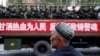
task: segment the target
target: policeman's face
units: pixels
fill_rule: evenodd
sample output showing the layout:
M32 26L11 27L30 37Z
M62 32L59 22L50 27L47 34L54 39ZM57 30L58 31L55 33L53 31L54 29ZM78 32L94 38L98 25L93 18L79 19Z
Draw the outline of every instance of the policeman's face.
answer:
M51 32L51 37L50 38L51 44L53 48L56 48L58 44L57 39L57 32L55 30Z

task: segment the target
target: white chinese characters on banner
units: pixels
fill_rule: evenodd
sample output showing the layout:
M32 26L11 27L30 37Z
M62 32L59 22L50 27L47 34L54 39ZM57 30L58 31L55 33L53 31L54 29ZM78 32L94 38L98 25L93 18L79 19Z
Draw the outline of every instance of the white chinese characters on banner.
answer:
M0 23L0 31L4 31L5 25L5 23Z
M18 29L23 30L25 31L27 26L26 25L23 21L20 25L20 28Z
M50 29L49 30L51 31L55 29L56 23L51 23L50 25Z
M46 23L40 23L40 32L42 30L46 31L47 30L46 27Z
M98 31L98 27L96 23L91 23L91 27L90 27L92 31Z
M27 30L33 31L31 30L33 30L33 26L32 23L27 23Z
M4 30L9 31L36 31L34 30L42 31L46 31L46 23L38 23L40 24L35 23L33 24L29 22L30 23L26 23L22 22L22 23L15 22L11 23L0 23L0 31L6 31Z
M89 23L84 23L84 31L91 31L91 24Z
M5 26L6 26L5 30L9 30L7 31L13 30L13 23L6 23Z
M76 31L98 31L98 27L97 23L70 23L69 26Z
M84 30L84 26L83 23L77 23L77 28L76 26L77 30L82 31Z
M88 32L93 31L98 31L98 27L97 23L66 23L66 24L76 31L90 31ZM57 23L51 23L50 26L50 30L53 30L56 24Z
M7 22L6 23L2 22L1 24L0 22L0 31L45 31L49 30L52 31L57 23L50 23L50 25L48 25L45 23L40 23L34 22L36 23L27 22L29 23L21 22L22 23L14 22L11 23ZM90 31L88 32L94 31L98 31L99 29L98 28L98 24L96 23L66 23L66 24L76 31ZM48 27L49 27L49 28L48 29Z
M69 25L72 29L77 30L77 28L75 27L77 27L76 23L69 23Z
M12 30L17 31L15 30L19 30L20 27L18 23L16 22L12 24Z
M46 31L46 23L38 23L40 24L36 23L34 25L31 23L27 23L27 29L25 30L36 31L34 30L42 31Z

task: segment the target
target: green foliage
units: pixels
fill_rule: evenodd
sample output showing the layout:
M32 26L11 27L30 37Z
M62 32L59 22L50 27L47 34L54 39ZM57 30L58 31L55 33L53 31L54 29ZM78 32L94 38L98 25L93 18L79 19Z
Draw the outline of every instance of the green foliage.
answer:
M8 0L9 3L22 3L22 0Z
M16 0L16 3L22 3L22 0Z
M46 4L44 5L51 3L55 5L61 5L59 4L66 5L70 3L70 1L73 1L71 0L40 0L41 1L37 3L39 3ZM84 4L93 3L100 3L100 0L76 0L80 2L80 4ZM10 4L11 3L18 3L22 4L22 1L24 0L8 0ZM32 0L35 1L39 1L37 0ZM62 2L61 3L61 1L62 1Z
M81 0L81 3L94 3L95 2L100 3L100 0Z
M13 3L15 1L13 0L8 0L9 3Z

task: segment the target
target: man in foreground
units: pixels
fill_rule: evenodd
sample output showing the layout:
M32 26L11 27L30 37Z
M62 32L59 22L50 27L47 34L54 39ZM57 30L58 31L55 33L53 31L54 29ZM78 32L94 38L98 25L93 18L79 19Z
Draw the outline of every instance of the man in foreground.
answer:
M82 56L84 55L74 49L73 47L69 45L71 40L74 36L74 30L70 28L70 27L65 24L67 23L60 23L55 26L55 31L54 29L51 33L51 37L50 38L52 47L56 49L55 52L50 55L51 56Z

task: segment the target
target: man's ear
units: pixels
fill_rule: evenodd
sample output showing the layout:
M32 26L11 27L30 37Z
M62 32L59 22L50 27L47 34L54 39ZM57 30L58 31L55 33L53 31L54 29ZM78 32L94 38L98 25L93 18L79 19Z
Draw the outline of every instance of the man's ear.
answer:
M61 40L60 36L58 34L57 37L58 42L62 41Z

